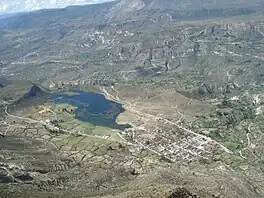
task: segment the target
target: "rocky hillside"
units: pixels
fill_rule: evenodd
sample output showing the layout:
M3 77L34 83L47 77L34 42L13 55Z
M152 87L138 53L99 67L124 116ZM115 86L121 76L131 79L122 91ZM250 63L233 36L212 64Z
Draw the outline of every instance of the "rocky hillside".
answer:
M6 197L13 191L13 197L18 197L21 189L26 197L40 197L43 192L45 197L70 197L73 193L77 197L87 196L92 197L197 197L201 198L222 197L262 198L264 194L263 146L264 142L263 128L264 112L264 22L262 2L258 0L224 0L220 1L204 0L124 0L103 4L52 10L45 10L13 16L0 21L0 76L0 96L0 137L0 187ZM90 125L77 120L74 114L74 107L65 104L59 105L51 102L34 100L48 95L41 87L53 90L90 89L100 92L108 98L121 102L126 110L118 119L122 123L131 123L133 129L125 131L118 131ZM50 130L54 123L62 129ZM15 106L9 105L24 100Z
M105 17L111 20L114 18L123 19L127 18L129 14L133 14L142 9L147 5L141 0L134 0L130 1L128 0L125 0L121 1L112 7L109 12Z
M234 19L185 22L179 23L171 21L169 25L165 24L160 28L155 26L143 28L136 23L134 27L131 23L120 25L107 25L90 29L85 26L76 24L52 26L45 28L36 28L14 34L15 30L11 33L8 29L1 35L2 45L6 50L1 53L1 57L4 63L1 67L2 74L13 78L14 73L19 73L19 79L29 79L37 83L41 82L49 86L54 84L109 84L124 81L136 81L144 78L152 80L160 78L175 84L165 84L169 86L199 95L224 94L234 90L257 88L263 84L263 52L262 48L264 37L263 21L260 17L254 20Z

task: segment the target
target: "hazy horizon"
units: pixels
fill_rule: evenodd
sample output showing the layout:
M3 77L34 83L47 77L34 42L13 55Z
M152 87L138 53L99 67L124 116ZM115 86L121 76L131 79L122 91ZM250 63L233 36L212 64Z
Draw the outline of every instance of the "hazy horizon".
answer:
M80 5L93 4L107 2L112 0L0 0L0 15L14 13L25 12L39 10L43 9L62 8L73 5Z

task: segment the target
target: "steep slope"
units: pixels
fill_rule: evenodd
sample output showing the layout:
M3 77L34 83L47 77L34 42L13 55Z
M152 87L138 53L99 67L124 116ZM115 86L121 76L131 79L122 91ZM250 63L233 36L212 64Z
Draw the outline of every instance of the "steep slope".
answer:
M209 17L230 16L244 14L250 14L258 12L263 10L263 2L260 0L247 1L241 0L230 1L228 0L221 1L201 0L186 0L188 1L180 0L134 0L132 1L122 0L115 6L116 8L111 11L111 19L117 20L121 20L135 17L136 18L140 18L145 17L146 20L150 16L162 18L167 15L170 15L170 18L177 19L184 19L202 17ZM133 9L128 9L129 7ZM125 15L126 13L129 15Z
M5 28L5 27L10 28L24 28L22 29L31 28L36 28L49 26L68 23L69 21L81 23L88 25L99 23L99 24L103 22L103 17L108 11L116 2L111 2L105 3L90 5L82 6L72 6L62 9L51 9L53 10L48 9L32 12L19 14L8 18L0 19L0 27Z
M148 20L152 18L161 19L159 18L179 19L204 18L224 16L234 16L244 14L250 14L262 12L264 7L261 0L246 1L242 0L229 1L227 0L220 1L202 0L190 0L186 1L182 0L123 0L119 1L83 6L72 6L64 9L44 10L13 16L2 19L0 17L0 27L15 28L25 28L42 27L60 24L64 24L68 21L74 22L79 24L82 23L86 25L96 25L120 21L127 19L141 20Z
M145 3L141 0L122 0L111 8L109 12L106 16L106 18L111 20L112 19L124 19L130 16L129 15L129 14L133 14L138 11L144 8L145 7Z
M249 8L257 9L263 2L260 0L247 1L241 0L236 0L232 1L226 0L219 1L213 0L152 0L149 4L149 8L156 9L162 9L183 10L193 10L208 9L206 10L215 9L236 8L246 8L251 9Z

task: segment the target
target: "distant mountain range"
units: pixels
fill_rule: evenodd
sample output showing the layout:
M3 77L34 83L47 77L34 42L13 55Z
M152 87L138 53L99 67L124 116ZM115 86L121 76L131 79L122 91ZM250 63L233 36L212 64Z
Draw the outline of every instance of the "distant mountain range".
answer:
M106 2L112 0L44 0L40 1L32 0L25 0L27 1L21 0L1 0L0 5L0 14L14 13L19 12L25 12L38 10L43 9L59 8L63 8L72 5L81 5L99 3Z
M112 18L118 19L122 19L131 17L136 16L142 17L144 15L148 15L151 13L163 13L170 18L176 18L174 19L193 17L202 17L214 15L225 15L223 16L230 15L245 14L257 12L264 9L264 4L263 0L223 0L219 1L213 0L122 0L113 7L108 15Z
M143 21L150 20L159 21L179 19L209 18L213 17L230 16L259 13L263 12L264 8L264 4L263 0L223 0L219 1L213 0L121 0L98 4L82 6L72 6L62 9L42 10L13 17L9 17L9 19L1 20L0 16L0 27L22 28L39 27L44 27L45 25L58 24L58 23L63 24L68 20L77 20L79 24L81 21L87 25L104 24L120 21L129 20ZM78 1L67 1L69 4ZM105 0L100 0L98 1L92 1L97 3ZM84 0L83 3L88 3L88 1ZM49 4L45 7L51 7ZM57 7L62 4L58 4Z
M0 21L2 19L11 17L17 15L22 14L24 13L11 13L9 14L1 14L0 17Z

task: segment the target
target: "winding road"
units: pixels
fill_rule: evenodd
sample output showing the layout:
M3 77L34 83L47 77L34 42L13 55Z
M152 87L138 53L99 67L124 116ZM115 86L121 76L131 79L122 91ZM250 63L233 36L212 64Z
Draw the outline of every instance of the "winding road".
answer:
M251 145L251 141L249 135L251 132L251 128L250 130L251 126L250 124L248 127L248 129L249 133L246 134L247 140L247 146L239 151L239 155L242 156L240 157L246 160L248 158L246 157L241 153L244 151L248 149L249 149L249 148Z
M122 137L123 136L118 133L120 132L117 132L117 134L120 138L123 141L119 141L115 139L109 138L93 135L84 134L80 134L81 136L93 138L99 139L103 139L111 141L119 142L127 145L131 145L136 147L140 146L129 142ZM6 106L5 110L5 114L9 117L24 120L33 123L39 123L43 125L43 121L34 120L29 118L21 117L22 116L11 115L8 111L8 106ZM160 156L163 155L149 148L144 147L144 149L146 149ZM5 133L5 134L0 133L0 135L2 135L4 137L8 131L10 129L11 125L9 125ZM71 131L65 130L63 130L69 134L75 134ZM49 126L53 127L54 126L50 125ZM55 112L52 113L56 114ZM49 124L45 124L47 125Z

